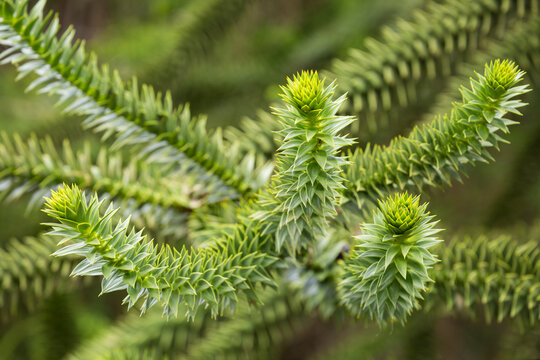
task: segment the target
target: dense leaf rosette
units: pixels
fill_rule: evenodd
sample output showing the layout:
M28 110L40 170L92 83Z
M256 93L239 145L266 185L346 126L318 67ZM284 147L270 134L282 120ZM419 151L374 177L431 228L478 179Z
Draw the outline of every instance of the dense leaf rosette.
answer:
M426 209L426 204L419 205L419 199L405 193L396 195L382 202L374 214L373 223L363 225L364 234L356 237L358 242L344 267L344 276L339 286L339 295L343 304L356 316L366 315L381 325L398 321L403 323L413 310L417 308L428 283L432 281L427 271L439 260L428 250L442 241L435 236L440 230L435 228L436 222Z

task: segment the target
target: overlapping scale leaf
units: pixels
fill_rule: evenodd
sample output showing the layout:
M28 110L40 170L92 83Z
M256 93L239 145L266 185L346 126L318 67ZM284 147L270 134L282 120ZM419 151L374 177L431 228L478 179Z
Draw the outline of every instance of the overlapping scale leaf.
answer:
M241 291L252 301L258 302L255 288L257 284L274 285L270 271L276 259L261 249L268 247L269 239L260 235L259 225L246 219L240 221L233 235L222 238L212 246L199 250L173 249L166 245L160 248L142 234L129 229L129 220L113 224L112 217L116 211L110 206L102 217L100 213L101 204L95 196L89 200L76 186L70 187L65 186L56 192L47 200L45 212L59 222L49 224L53 227L50 234L61 238L60 244L68 244L55 252L55 256L76 255L85 257L73 271L72 275L103 275L102 293L126 289L128 294L125 301L131 309L140 299L142 312L159 303L166 316L177 316L179 310L186 312L187 316L193 316L200 306L210 309L212 316L222 314L225 309L234 309Z
M276 234L276 246L279 251L284 247L293 258L298 251L304 251L319 237L324 236L328 218L335 216L336 212L335 208L339 205L342 191L344 187L341 167L347 162L338 152L342 147L352 144L352 140L337 134L354 120L350 117L337 116L336 112L344 101L344 97L333 100L335 85L325 86L316 72L305 71L288 80L287 85L282 87L282 97L288 107L274 109L282 128L277 134L280 145L276 158L276 173L271 181L269 192L260 197L264 210L256 214L256 218L270 221L267 231Z
M419 197L411 197L406 193L398 194L397 193L394 198L390 198L385 201L380 201L379 206L384 218L384 220L388 228L393 234L398 235L403 234L415 227L421 219L423 214L425 211L425 206L419 206Z
M293 107L307 114L316 115L326 107L332 93L328 91L325 91L324 80L321 81L317 73L312 71L307 71L293 77L293 79L287 77L287 86L281 86L282 93L281 96L284 101ZM315 111L317 113L310 114Z
M343 277L338 286L338 294L344 306L357 317L363 316L375 320L381 325L399 322L403 324L414 309L418 308L429 283L433 281L428 272L438 260L429 250L442 241L435 236L440 230L435 228L436 223L426 210L426 204L419 205L418 199L406 194L398 194L394 197L389 197L374 214L373 223L363 225L363 234L356 237L357 243L344 265ZM387 214L401 214L397 218ZM403 226L398 222L402 217L404 221Z

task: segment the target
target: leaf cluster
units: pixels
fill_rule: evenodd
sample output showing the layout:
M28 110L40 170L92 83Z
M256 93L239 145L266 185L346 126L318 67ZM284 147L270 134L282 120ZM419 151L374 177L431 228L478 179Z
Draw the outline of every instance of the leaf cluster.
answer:
M339 285L339 295L343 304L357 317L364 315L382 324L398 321L403 324L414 309L419 308L422 295L427 289L427 284L433 281L427 273L438 260L429 250L442 241L435 236L440 230L433 227L437 224L426 210L426 204L419 206L419 199L407 194L397 194L380 204L380 208L374 212L373 223L364 224L362 235L355 237L358 241L344 267L343 279Z

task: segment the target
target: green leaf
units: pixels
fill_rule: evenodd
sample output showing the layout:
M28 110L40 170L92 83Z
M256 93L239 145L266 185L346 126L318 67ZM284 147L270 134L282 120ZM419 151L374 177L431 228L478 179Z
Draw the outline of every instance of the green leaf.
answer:
M399 245L392 245L388 250L386 253L385 258L385 264L384 268L386 269L392 262L396 254L398 254L400 247Z
M306 129L306 140L309 142L317 133L317 129Z
M123 281L131 287L135 287L137 276L136 272L132 271L124 273L123 277Z
M327 155L325 151L319 150L314 155L314 157L321 169L325 169L325 167L327 160Z
M152 289L157 289L159 288L156 281L156 278L152 276L147 276L149 277L144 278L142 282L142 286L145 288Z
M394 263L398 271L405 280L407 276L407 261L403 258L399 257L395 257L394 259Z
M310 163L307 169L308 173L308 174L312 184L316 181L319 174L320 170L319 166L315 163Z

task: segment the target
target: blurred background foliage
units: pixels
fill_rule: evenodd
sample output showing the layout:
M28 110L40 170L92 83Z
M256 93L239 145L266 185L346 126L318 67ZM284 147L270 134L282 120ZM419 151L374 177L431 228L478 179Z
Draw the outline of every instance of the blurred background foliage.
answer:
M79 37L87 39L89 47L125 77L135 76L161 90L170 89L176 102L189 102L194 113L207 113L210 126L238 126L244 117L256 118L258 109L266 110L277 99L278 85L288 76L302 69L331 69L334 58L346 58L350 48L364 48L367 36L379 37L381 26L394 24L397 19L410 19L414 10L426 7L426 0L231 0L227 1L197 0L51 0L47 6L59 12L63 26L73 23ZM316 318L289 319L286 311L281 321L288 322L287 334L271 354L284 359L531 359L540 358L540 333L535 328L522 332L507 323L487 325L482 319L471 319L470 314L439 315L416 313L405 329L399 327L385 331L339 319L326 321ZM202 331L209 325L191 324L189 329L179 329L172 320L170 329L156 328L155 313L137 325L130 325L131 316L120 305L122 294L97 297L98 282L67 280L52 289L38 289L33 299L2 297L2 308L17 308L15 317L12 310L4 311L0 328L0 359L60 359L72 353L74 358L84 358L84 347L103 336L109 336L111 344L129 344L125 337L140 336L136 331L154 332L155 341L171 355L181 353L186 343L183 333ZM469 172L471 177L445 191L432 190L422 199L430 201L431 210L442 220L446 240L454 233L510 233L528 240L540 239L540 227L534 225L540 213L540 102L534 80L522 122L510 135L512 145L495 154L496 163L490 166L478 166ZM0 128L10 133L50 135L56 144L68 137L75 148L90 138L97 150L99 139L82 129L78 119L60 114L48 97L24 92L27 81L15 82L15 68L0 67ZM28 195L15 201L0 203L0 240L4 249L0 262L8 262L11 239L37 235L44 219L38 208L27 209ZM436 101L429 99L407 110L406 117L413 123L438 110ZM456 88L452 82L436 78L429 88L451 100ZM377 139L383 142L409 127L410 123L377 129ZM41 277L59 272L64 279L70 271L59 264L35 270ZM23 254L30 264L39 264L39 255ZM113 331L118 327L131 330L122 336ZM366 133L356 136L362 141L370 136Z

